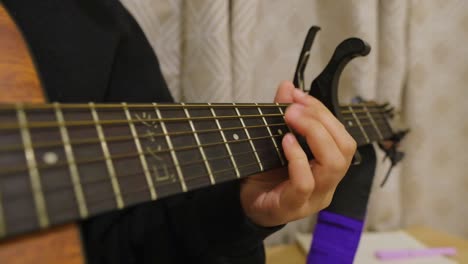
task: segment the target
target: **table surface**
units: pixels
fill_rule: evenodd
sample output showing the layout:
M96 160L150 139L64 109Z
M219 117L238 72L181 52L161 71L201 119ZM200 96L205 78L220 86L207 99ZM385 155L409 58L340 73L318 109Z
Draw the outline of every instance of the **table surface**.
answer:
M460 263L468 263L468 240L453 236L429 227L419 226L405 228L404 231L423 243L427 246L432 247L445 247L449 246L457 248L457 255L452 258ZM282 264L286 263L293 264L305 264L305 254L298 245L293 244L291 245L283 245L271 247L266 249L266 264Z

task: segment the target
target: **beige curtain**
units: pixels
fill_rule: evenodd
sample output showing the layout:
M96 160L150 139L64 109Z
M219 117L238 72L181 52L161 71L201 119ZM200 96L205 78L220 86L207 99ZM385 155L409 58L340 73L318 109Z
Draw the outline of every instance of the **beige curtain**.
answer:
M468 174L463 166L468 160L468 103L468 91L464 86L468 79L468 49L464 46L468 39L468 2L461 0L440 1L436 0L341 0L328 1L305 0L121 0L141 25L158 55L166 79L175 98L187 102L243 101L254 102L271 102L280 80L291 79L302 43L309 26L318 25L322 28L313 47L306 78L308 83L317 75L328 61L336 45L345 38L355 36L366 40L372 47L371 55L356 59L345 69L340 88L340 100L346 104L355 95L382 102L387 101L396 107L400 118L412 130L401 147L408 153L403 163L394 169L390 179L384 188L377 187L389 166L388 162L379 162L369 208L367 227L373 230L388 230L416 224L425 224L468 237L468 207L463 204L468 198ZM269 238L268 243L292 242L294 232L312 230L312 218L288 224L285 229ZM379 161L384 157L378 149Z

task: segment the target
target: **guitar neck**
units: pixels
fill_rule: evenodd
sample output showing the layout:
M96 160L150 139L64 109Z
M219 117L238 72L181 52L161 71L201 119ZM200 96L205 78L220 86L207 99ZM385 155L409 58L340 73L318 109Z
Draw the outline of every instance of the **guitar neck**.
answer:
M290 131L284 120L285 104L180 104L36 104L26 105L20 104L0 106L0 238L92 216L105 212L239 178L286 165L281 146L282 136ZM385 106L373 104L358 104L340 107L344 125L360 146L389 138L393 133L387 121Z

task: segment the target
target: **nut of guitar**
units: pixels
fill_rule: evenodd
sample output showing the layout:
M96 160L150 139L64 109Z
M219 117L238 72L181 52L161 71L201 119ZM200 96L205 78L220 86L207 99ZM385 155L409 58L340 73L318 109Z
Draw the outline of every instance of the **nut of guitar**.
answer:
M0 3L0 103L31 102L37 103L44 102L44 98L39 79L25 41L13 20L2 5ZM29 234L14 238L0 241L0 263L10 263L14 264L25 263L71 263L73 264L84 263L81 245L79 230L75 224L69 224L69 225L58 227L38 233ZM8 225L5 230L8 232Z

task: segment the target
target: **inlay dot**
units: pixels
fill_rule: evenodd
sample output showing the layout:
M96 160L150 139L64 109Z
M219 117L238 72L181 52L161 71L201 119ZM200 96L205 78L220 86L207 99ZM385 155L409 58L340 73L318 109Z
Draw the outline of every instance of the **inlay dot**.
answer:
M352 121L348 121L348 125L351 126L353 126L353 122Z
M58 160L58 157L56 153L50 152L45 152L43 156L43 160L46 164L51 165L56 164Z
M277 131L279 135L282 135L283 133L284 132L280 129L277 130Z
M238 134L233 134L233 138L236 140L240 139L239 138Z

